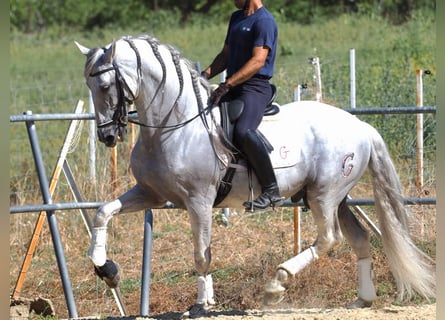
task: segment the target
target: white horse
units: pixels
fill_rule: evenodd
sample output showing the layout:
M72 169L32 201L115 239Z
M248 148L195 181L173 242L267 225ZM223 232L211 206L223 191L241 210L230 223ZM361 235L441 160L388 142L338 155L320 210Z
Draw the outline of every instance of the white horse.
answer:
M162 44L153 37L152 36L124 37L101 48L89 49L77 43L78 48L87 58L84 73L94 101L99 140L112 148L119 137L123 137L128 119L126 106L133 102L137 109L140 134L131 155L131 170L138 184L117 199L103 205L95 214L93 234L89 254L98 275L112 287L117 285L120 271L106 255L107 224L115 214L164 207L168 201L188 211L193 237L195 266L197 274L197 301L186 314L192 317L198 317L215 304L211 273L210 275L212 212L220 183L229 167L232 156L221 135L219 107L207 105L210 84L171 46ZM344 235L358 257L358 298L349 307L369 307L377 297L373 281L369 233L355 217L345 203L347 195L369 167L372 176L376 210L382 234L383 246L396 281L400 299L412 295L414 291L428 299L435 296L435 268L432 260L414 245L408 230L409 217L403 204L399 179L384 142L379 134L373 127L341 109L314 101L292 102L281 107L281 112L273 116L266 117L259 128L274 148L271 155L281 195L295 199L303 195L314 216L318 234L315 242L301 253L278 266L275 277L265 286L265 301L279 302L284 293L283 283L332 247ZM248 171L238 165L233 178L231 191L218 207L239 207L242 202L256 195L261 190L255 177L250 182Z

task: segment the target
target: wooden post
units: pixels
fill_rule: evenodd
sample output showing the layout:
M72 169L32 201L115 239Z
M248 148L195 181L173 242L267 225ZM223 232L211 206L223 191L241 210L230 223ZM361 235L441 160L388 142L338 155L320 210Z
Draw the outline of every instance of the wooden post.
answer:
M294 255L298 255L301 251L301 233L300 220L300 216L301 210L299 206L295 206L297 207L294 207Z
M117 155L117 146L114 146L111 150L111 185L112 187L113 197L115 200L118 196L118 184ZM113 219L113 224L118 227L119 220L117 216Z
M111 183L113 191L113 197L116 198L118 197L117 191L117 148L115 145L112 149L111 147Z
M419 197L423 192L423 188L424 184L423 177L423 153L424 149L423 144L423 116L422 112L417 114L416 131L416 141L417 171L416 188ZM416 73L416 107L423 107L423 77L422 79L423 70L417 68ZM422 213L420 221L420 231L422 238L425 232L424 225L424 216Z
M417 192L420 194L422 191L424 182L423 179L423 114L418 112L417 117L416 131L417 133L417 178L416 182ZM422 76L423 70L417 68L416 73L417 84L416 97L416 107L423 107L423 81Z

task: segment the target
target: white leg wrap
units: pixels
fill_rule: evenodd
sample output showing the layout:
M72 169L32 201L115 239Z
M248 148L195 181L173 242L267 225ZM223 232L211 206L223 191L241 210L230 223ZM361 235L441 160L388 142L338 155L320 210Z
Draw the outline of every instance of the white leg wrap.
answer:
M197 278L197 282L198 292L197 297L196 304L201 304L205 305L207 301L206 282L206 277L204 276L198 276Z
M287 272L293 276L297 274L299 272L305 267L318 258L318 256L315 251L315 247L311 246L296 256L279 265L277 269L283 269Z
M210 305L214 305L216 304L214 298L213 280L211 274L208 274L206 277L206 285L207 299L207 303Z
M359 259L357 263L358 269L358 280L359 286L358 293L358 297L363 300L370 302L374 301L377 297L373 281L374 276L372 268L372 258L366 258L364 259Z
M107 227L94 227L92 232L92 236L91 243L88 254L89 258L91 259L95 266L103 266L106 261L106 253L107 231Z
M198 276L197 279L198 293L197 297L196 304L200 304L206 306L211 305L215 305L214 295L213 290L213 282L211 274L206 275L208 276Z

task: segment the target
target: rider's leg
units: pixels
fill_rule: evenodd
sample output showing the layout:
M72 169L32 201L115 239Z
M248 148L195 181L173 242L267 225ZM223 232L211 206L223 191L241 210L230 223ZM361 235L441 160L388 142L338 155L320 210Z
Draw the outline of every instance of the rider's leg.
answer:
M232 98L239 99L244 102L244 107L243 112L237 120L234 133L235 143L242 151L255 172L262 189L261 195L253 201L245 202L243 205L248 208L253 209L257 208L264 209L270 206L280 205L282 200L280 196L274 171L270 160L269 151L262 140L258 135L257 130L262 120L266 106L269 101L272 94L272 90L270 84L267 80L252 78L242 85L234 88L232 92Z
M247 201L243 204L246 208L253 208L264 209L270 206L277 206L281 205L283 201L280 195L278 186L267 148L257 133L257 132L249 129L244 137L242 145L242 149L253 169L261 185L262 192L253 202Z

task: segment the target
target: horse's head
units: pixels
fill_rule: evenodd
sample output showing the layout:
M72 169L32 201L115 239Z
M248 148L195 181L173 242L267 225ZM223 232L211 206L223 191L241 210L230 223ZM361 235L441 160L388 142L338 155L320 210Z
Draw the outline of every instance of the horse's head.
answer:
M130 104L136 99L137 83L137 75L136 80L128 74L127 67L119 65L115 59L116 41L104 48L95 48L89 49L75 42L80 51L87 57L84 73L87 84L91 92L95 110L98 138L102 142L108 147L114 147L119 139L123 140L126 132L126 127L128 120L128 104Z

